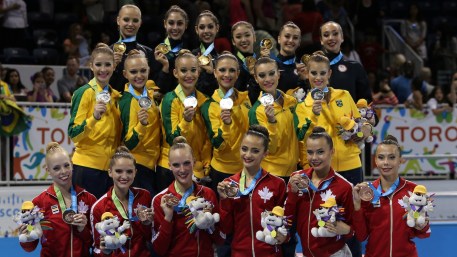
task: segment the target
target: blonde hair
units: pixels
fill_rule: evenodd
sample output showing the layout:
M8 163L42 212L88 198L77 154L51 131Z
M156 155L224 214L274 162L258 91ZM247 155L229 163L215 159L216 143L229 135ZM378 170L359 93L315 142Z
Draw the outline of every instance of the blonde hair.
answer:
M103 43L98 43L92 52L90 58L90 63L93 63L93 61L96 55L99 54L105 54L109 55L113 57L113 62L114 60L114 53L113 51L107 44Z
M70 158L69 154L59 143L55 142L51 142L47 144L46 148L46 152L45 161L48 162L49 160L49 156L51 156L53 154L58 152L63 153Z

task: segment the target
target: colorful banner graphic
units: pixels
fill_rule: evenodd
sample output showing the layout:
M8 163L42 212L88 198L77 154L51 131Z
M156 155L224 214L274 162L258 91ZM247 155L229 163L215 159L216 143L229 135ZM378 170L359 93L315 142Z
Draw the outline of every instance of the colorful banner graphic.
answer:
M381 109L380 120L374 131L375 137L372 149L372 165L374 168L374 154L377 144L383 140L389 134L394 136L398 139L403 155L421 155L448 154L457 154L457 118L454 113L444 113L439 115L435 115L430 111L421 111L400 107L392 108ZM456 172L457 162L457 158L427 158L420 157L409 159L401 166L400 171L401 175L419 175L417 176L446 175ZM379 174L378 169L372 168L372 174Z
M14 175L11 178L21 180L43 180L50 179L45 168L45 151L47 143L55 141L61 144L70 154L73 149L73 144L67 134L67 129L70 119L69 106L55 107L44 107L24 106L24 110L32 119L32 125L29 129L14 137L13 164Z

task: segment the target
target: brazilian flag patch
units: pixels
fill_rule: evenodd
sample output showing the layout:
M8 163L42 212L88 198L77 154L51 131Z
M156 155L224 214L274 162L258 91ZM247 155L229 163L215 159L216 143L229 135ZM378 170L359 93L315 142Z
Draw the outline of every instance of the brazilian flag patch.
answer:
M343 104L342 100L338 99L340 100L336 100L336 104L338 107L342 107L343 105Z

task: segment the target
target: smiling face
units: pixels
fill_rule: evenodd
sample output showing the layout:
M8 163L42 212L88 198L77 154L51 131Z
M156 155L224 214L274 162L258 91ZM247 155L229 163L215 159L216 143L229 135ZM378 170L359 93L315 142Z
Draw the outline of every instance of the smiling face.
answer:
M117 192L127 192L129 188L132 184L134 180L136 174L136 170L134 162L132 159L125 158L121 158L115 159L112 167L108 170L109 176L113 179L113 183L115 188Z
M209 16L202 16L199 20L198 24L195 27L196 32L200 40L204 43L209 44L214 42L216 35L219 30L219 25Z
M93 57L93 61L91 62L90 67L92 71L93 72L98 84L103 85L103 86L108 84L111 77L113 73L114 67L114 57L111 55L104 53L98 53Z
M223 88L226 91L234 87L240 72L237 61L231 58L225 58L218 61L214 71L214 76L215 76L219 86Z
M278 68L275 63L269 62L271 63L263 63L258 65L255 70L255 78L260 87L264 92L272 94L274 97L276 94L276 89L279 81L280 75Z
M299 47L301 34L299 29L292 27L285 27L282 31L278 37L278 43L280 46L280 54L284 56L290 56L295 55L295 50Z
M239 25L232 33L232 43L236 48L242 52L247 53L253 53L254 44L255 40L255 35L252 30L248 27L244 25Z
M310 83L312 88L324 89L329 84L329 80L331 75L331 70L328 64L324 62L320 62L310 61L307 68L308 74L308 79Z
M379 144L376 151L375 162L382 176L394 178L398 177L399 168L402 162L399 151L397 146L392 144Z
M342 42L344 41L341 27L336 23L332 22L328 22L330 23L327 23L321 27L321 45L328 51L334 53L338 53L340 50Z
M334 148L330 148L330 146L324 137L313 139L308 137L307 144L307 160L311 167L313 167L315 172L322 173L327 173L330 169L331 164L332 156L334 152Z
M121 35L125 38L136 36L141 25L141 13L139 9L132 7L125 7L121 9L117 18L117 24L119 28Z
M144 85L145 85L148 78L149 72L149 67L147 61L147 59L142 57L137 57L139 58L131 58L126 60L123 73L125 77L129 82L135 89L142 89Z
M174 76L176 77L179 83L183 88L188 90L193 91L198 80L199 74L199 68L197 58L190 56L184 56L177 59L175 68L173 71Z
M179 148L169 151L169 167L173 174L176 181L184 187L182 188L189 188L192 184L192 178L194 163L195 162L191 151L187 147Z
M46 169L52 178L53 182L60 187L65 188L70 187L72 182L72 164L69 157L67 153L62 151L57 151L50 154L46 157Z
M166 20L164 20L164 27L168 36L169 37L174 40L180 40L185 31L187 27L187 23L184 16L179 12L171 12Z
M240 151L240 155L244 166L247 170L256 171L260 168L262 160L267 156L268 152L265 148L264 141L265 139L259 136L248 134L243 139L241 143Z

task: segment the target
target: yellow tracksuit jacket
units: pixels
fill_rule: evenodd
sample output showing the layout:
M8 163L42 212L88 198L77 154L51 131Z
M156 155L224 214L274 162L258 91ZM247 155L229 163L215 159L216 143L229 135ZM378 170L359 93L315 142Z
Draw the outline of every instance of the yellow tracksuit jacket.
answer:
M111 96L111 100L107 105L107 111L102 115L100 120L96 120L93 115L96 102L96 93L102 91L103 87L97 84L94 78L89 83L78 89L73 93L71 104L71 117L68 129L69 136L75 145L76 149L72 159L74 164L100 170L108 170L110 160L120 143L121 129L120 115L118 107L118 102L121 96L119 92L113 89L109 85L109 91Z
M196 108L196 112L192 121L188 122L185 120L183 114L185 109L182 101L179 96L183 94L179 85L175 90L170 92L165 95L160 106L160 109L162 121L162 133L163 137L160 157L158 161L159 166L169 169L169 165L168 156L170 147L177 136L184 136L191 147L192 147L196 163L194 167L194 175L199 178L208 175L211 156L211 144L209 140L201 113L201 105L208 99L205 95L196 90L195 92L198 103Z
M121 137L124 143L129 149L135 158L137 163L150 169L154 169L160 154L161 134L161 123L159 109L154 103L153 96L154 91L152 87L147 88L147 93L153 104L148 110L148 125L142 125L138 119L138 113L141 108L138 103L138 99L133 96L129 91L129 84L127 83L125 87L124 93L119 103L120 115L123 128ZM135 96L140 97L143 92L134 91Z
M240 155L240 148L241 142L249 126L248 115L249 110L251 107L250 101L248 96L248 92L239 92L238 90L234 89L238 96L231 111L232 122L229 126L222 122L220 115L221 111L219 103L221 99L217 89L210 99L202 105L202 114L211 143L213 147L213 153L211 161L211 166L218 171L229 174L234 174L242 170L243 166Z
M296 116L295 111L297 100L293 97L282 92L280 92L284 99L284 103L282 107L276 102L274 104L276 123L272 123L268 122L265 112L265 108L259 101L261 94L249 112L249 120L250 124L259 124L266 127L268 129L270 136L269 153L266 158L262 161L262 167L266 170L274 175L284 177L290 176L291 173L297 170L297 164L299 160L299 154L298 141L296 131L298 120Z
M360 114L353 99L348 91L344 90L329 88L330 96L330 100L328 104L323 102L321 115L317 116L312 112L312 105L314 101L309 93L306 97L305 100L297 105L296 113L299 118L299 126L306 122L306 118L311 120L310 126L304 138L305 142L307 137L311 133L314 126L319 126L323 127L333 140L335 151L335 153L332 159L332 166L335 171L341 172L361 167L361 161L359 156L360 150L356 144L352 142L345 142L338 134L337 125L339 117L344 116L359 118ZM304 168L309 167L306 156L306 151L302 150L300 155L301 163Z

